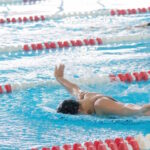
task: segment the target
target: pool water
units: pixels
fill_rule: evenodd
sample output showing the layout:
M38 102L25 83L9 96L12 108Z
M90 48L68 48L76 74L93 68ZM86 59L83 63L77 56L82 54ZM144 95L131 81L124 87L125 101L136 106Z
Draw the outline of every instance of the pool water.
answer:
M66 143L71 143L88 141L92 141L96 139L102 139L120 137L125 137L128 135L146 134L150 132L150 117L119 117L111 116L107 118L103 117L83 115L65 115L56 113L56 109L59 103L63 100L72 97L62 86L56 84L47 86L35 86L37 87L17 91L10 94L6 94L0 95L0 149L6 150L15 149L30 149L33 147L38 147L58 145L62 145ZM90 85L87 81L80 85L81 89L92 92L98 92L112 97L124 103L132 103L142 105L150 102L150 82L135 82L130 84L124 83L108 83L98 84L95 79L99 75L105 75L138 71L146 71L150 69L150 44L149 39L143 41L120 43L115 43L101 46L73 47L66 49L58 49L54 51L30 52L31 53L19 52L6 52L0 53L0 84L24 82L28 83L33 82L55 80L53 73L55 65L61 62L66 65L65 72L65 77L69 79L73 77L83 78L91 80ZM143 33L150 34L149 28L138 28L126 29L130 27L148 22L150 18L150 14L141 14L143 15L122 16L118 17L102 16L69 17L57 19L53 19L43 22L20 24L10 24L0 25L0 37L1 46L8 46L16 44L33 43L48 41L52 41L76 39L81 39L94 37L122 36L135 34L139 35ZM18 14L28 14L33 15L39 12L50 13L62 11L69 11L68 1L48 1L33 5L27 5L17 6L19 10L15 10L16 6L9 6L6 10L6 6L0 6L4 11L0 11L0 15L3 16ZM100 7L95 0L95 9ZM94 9L93 6L88 6L89 10ZM49 10L50 6L53 9Z

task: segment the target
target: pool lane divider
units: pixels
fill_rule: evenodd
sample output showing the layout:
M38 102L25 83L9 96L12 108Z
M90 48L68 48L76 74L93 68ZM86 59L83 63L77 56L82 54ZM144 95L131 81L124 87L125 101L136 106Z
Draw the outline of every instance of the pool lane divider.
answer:
M49 15L33 16L16 17L10 17L4 18L0 18L0 24L19 23L35 22L48 20L53 19L61 19L67 17L78 16L83 17L81 16L86 16L86 17L90 15L90 16L94 16L97 15L95 16L101 15L101 16L105 15L110 16L122 16L126 15L141 14L150 13L150 7L147 7L147 8L125 9L113 9L109 10L109 9L104 10L102 9L103 10L98 10L87 12L74 12L62 13Z
M46 1L44 0L0 0L0 6L14 5L30 5L34 4L39 3L42 1Z
M23 3L28 3L31 4L29 3L34 3L42 1L46 1L44 0L22 0Z
M23 46L23 50L26 51L34 50L32 51L38 50L51 49L62 48L77 47L83 46L85 45L89 46L88 45L94 46L92 45L99 45L103 44L102 39L100 38L95 38L97 39L90 38L92 39L75 40L65 41L52 42L48 42L35 44L29 44L31 45L26 44Z
M83 143L65 144L62 146L43 147L41 148L31 148L31 150L146 150L150 149L150 144L147 143L150 143L150 136L149 134L145 136L145 137L141 135L135 136L136 137L129 136L124 139L119 137L114 139L107 139L104 141L101 140L89 141ZM148 149L145 149L146 148Z
M62 49L66 49L70 47L74 47L89 46L104 45L117 43L128 42L134 42L141 41L145 40L150 39L150 34L136 34L134 35L122 36L118 36L114 37L114 36L99 38L101 37L93 38L87 38L83 39L71 40L48 42L43 42L27 44L22 45L18 45L6 46L0 47L0 52L15 52L22 51L27 52L34 51L51 50Z
M117 82L130 83L143 81L147 82L146 81L150 80L150 71L142 71L140 72L126 73L122 74L122 73L116 75L112 74L111 74L107 76L95 76L95 78L84 78L72 79L70 80L80 85L87 84L95 84L95 83L99 84L113 82ZM26 83L20 82L22 83L10 84L0 85L0 94L6 94L11 93L15 91L26 89L29 89L38 86L53 86L58 85L58 82L51 80L47 80L49 81L42 81Z
M35 16L21 17L16 17L18 18L14 17L0 18L0 24L5 24L14 23L12 24L17 23L23 23L32 22L45 21L46 19L50 19L49 18L48 16L42 16L44 15L39 16L35 15Z

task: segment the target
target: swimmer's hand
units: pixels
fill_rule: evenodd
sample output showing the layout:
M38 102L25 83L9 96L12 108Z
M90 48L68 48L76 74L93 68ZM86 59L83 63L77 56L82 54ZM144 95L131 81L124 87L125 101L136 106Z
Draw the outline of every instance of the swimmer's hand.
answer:
M57 78L55 79L62 78L64 77L64 68L65 68L64 64L59 64L61 65L55 66L54 76Z
M64 64L60 64L60 65L55 67L54 76L55 76L57 81L69 91L71 95L72 94L73 96L77 96L79 92L80 89L79 88L77 85L64 78L64 71L65 65Z

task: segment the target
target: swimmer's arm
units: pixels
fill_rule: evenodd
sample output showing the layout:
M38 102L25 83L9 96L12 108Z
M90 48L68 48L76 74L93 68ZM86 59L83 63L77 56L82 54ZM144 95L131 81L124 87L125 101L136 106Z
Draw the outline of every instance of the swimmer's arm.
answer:
M61 64L57 67L56 65L55 70L54 76L55 75L57 81L62 85L74 96L78 96L78 95L80 92L80 88L75 84L71 82L64 78L64 70L65 66L62 64Z
M66 88L69 92L71 94L74 96L77 96L80 90L78 86L76 84L72 83L64 78L63 77L60 77L56 78L58 82Z
M107 114L110 115L110 114L114 115L125 116L140 115L142 114L140 113L142 113L140 109L136 109L128 107L127 108L124 104L116 102L108 101L107 99L103 100L105 99L102 100L98 102L99 101L95 102L98 103L94 106L97 114L101 113L107 115Z

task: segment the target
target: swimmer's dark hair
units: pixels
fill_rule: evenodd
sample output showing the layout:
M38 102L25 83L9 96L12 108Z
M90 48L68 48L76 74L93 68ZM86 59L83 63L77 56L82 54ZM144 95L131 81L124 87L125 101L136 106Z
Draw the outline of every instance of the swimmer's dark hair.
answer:
M58 114L59 113L68 114L78 114L79 104L80 106L79 102L75 101L76 100L68 99L70 100L65 100L61 103L57 109Z
M147 23L147 26L150 26L150 23Z

